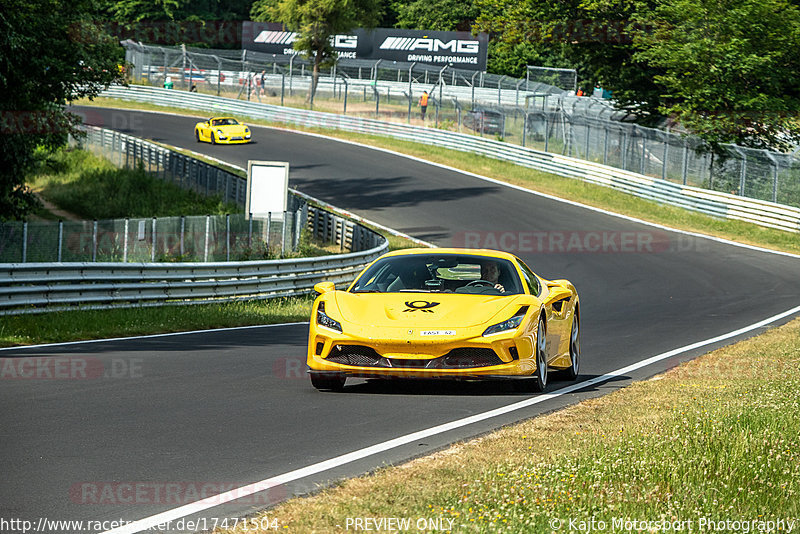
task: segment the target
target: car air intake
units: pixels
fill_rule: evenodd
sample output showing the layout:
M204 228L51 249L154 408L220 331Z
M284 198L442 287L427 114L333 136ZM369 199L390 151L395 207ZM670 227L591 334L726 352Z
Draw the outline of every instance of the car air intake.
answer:
M335 345L326 359L329 361L346 365L368 367L389 367L388 361L371 348L363 346L353 345Z
M451 350L448 354L438 359L443 361L440 368L463 368L484 367L503 364L503 362L492 349L488 348L458 348Z
M347 365L365 367L382 367L416 369L456 369L475 368L499 365L504 363L492 349L467 347L454 349L442 357L421 359L387 358L382 357L373 349L368 347L355 345L335 345L326 359L331 362Z

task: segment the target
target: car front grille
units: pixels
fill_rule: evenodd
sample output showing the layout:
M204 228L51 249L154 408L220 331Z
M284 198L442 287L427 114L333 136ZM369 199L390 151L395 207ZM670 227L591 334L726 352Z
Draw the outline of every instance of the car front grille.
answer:
M381 357L377 352L368 347L353 345L334 345L326 360L345 365L367 367L387 367L389 366L385 358Z
M452 350L446 355L440 358L443 362L443 368L462 368L483 367L502 364L503 363L493 349L487 348L458 348Z
M504 363L492 348L479 348L469 347L453 349L445 355L437 358L417 359L385 358L381 356L372 348L356 345L335 345L326 359L332 362L352 366L415 369L461 369L485 367L499 365Z

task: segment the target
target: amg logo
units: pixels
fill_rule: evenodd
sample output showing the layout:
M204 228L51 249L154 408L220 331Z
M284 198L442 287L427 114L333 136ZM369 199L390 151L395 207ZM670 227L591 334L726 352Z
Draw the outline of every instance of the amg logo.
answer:
M479 54L479 41L475 40L452 40L445 42L438 39L405 37L387 37L380 46L380 49L389 50L401 50L405 51L424 50L431 52L437 52L445 50L454 53L475 54Z
M297 32L268 31L266 30L259 33L254 40L255 43L288 45L293 43L297 40L298 36ZM336 35L331 37L330 41L334 48L357 49L358 39L357 35Z
M276 44L281 44L285 45L293 43L297 38L297 32L267 31L266 30L259 33L259 35L255 37L254 41L255 43Z
M335 35L332 40L332 43L335 48L340 49L338 48L356 49L358 44L358 36L354 35Z

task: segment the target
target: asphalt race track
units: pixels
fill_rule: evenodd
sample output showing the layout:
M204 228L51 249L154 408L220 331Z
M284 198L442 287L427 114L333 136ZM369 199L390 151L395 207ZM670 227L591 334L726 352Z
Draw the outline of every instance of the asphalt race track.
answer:
M528 399L504 384L452 384L348 382L345 394L314 391L303 372L307 325L298 324L0 351L0 362L27 362L40 372L37 379L0 380L0 473L0 517L30 519L137 520L188 503L203 489L212 493L260 481L400 436ZM587 380L649 357L728 333L800 305L800 260L661 229L518 190L403 157L350 144L268 128L253 128L255 143L239 146L196 144L192 133L196 118L81 107L88 123L200 152L243 167L249 159L290 161L290 187L439 246L486 245L510 249L546 278L570 278L580 291L582 306L582 380ZM599 385L397 447L195 515L209 519L243 514L314 489L319 484L424 454L451 443L643 379L722 344L716 343L681 353ZM46 377L69 367L64 379ZM552 381L549 392L570 384Z

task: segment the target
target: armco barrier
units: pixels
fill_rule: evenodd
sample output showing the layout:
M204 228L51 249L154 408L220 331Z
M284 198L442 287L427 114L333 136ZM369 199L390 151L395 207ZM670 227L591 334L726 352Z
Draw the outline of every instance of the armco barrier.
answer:
M642 198L676 206L722 218L742 220L767 227L796 232L800 231L800 208L687 186L626 171L600 164L560 155L542 152L481 137L429 128L386 122L370 119L268 105L195 93L140 86L121 87L116 85L104 92L101 96L190 109L202 110L204 114L233 114L283 123L311 127L331 128L390 137L474 153L563 176L574 178L620 190Z
M53 263L0 264L0 315L31 313L80 308L101 309L212 302L294 296L310 293L317 282L330 281L338 285L348 283L370 262L388 250L388 243L383 236L322 209L308 207L310 226L318 236L327 238L354 252L320 257L238 262L198 263Z
M74 309L107 309L261 299L308 294L317 282L330 281L338 285L349 283L369 263L388 250L388 241L381 235L357 223L313 205L308 205L301 211L307 214L307 226L313 236L327 243L335 243L345 253L320 257L237 262L179 263L106 262L0 263L0 315L15 315ZM223 179L227 191L241 191L241 186L231 185L242 179L233 175ZM162 163L170 158L167 148L157 147L153 154L161 153ZM194 169L203 163L186 156L180 156ZM132 137L125 142L136 143Z

